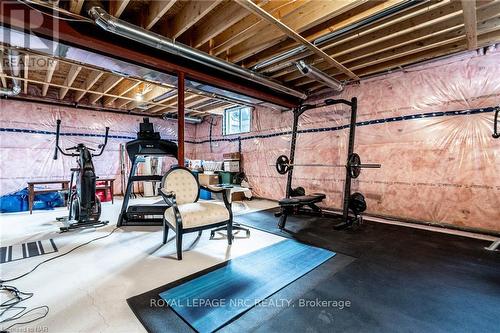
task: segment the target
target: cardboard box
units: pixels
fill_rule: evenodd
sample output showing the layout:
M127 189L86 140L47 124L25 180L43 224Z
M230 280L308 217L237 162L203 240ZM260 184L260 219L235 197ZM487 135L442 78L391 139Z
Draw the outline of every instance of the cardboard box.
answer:
M244 192L234 192L230 195L232 196L232 201L242 201L246 199Z
M224 153L223 155L223 159L226 160L240 160L241 158L241 156L239 152L234 152L232 153Z
M240 170L240 161L238 160L228 160L224 161L224 171L233 172L239 172Z
M219 177L218 175L210 174L199 174L198 177L200 185L206 186L211 185L215 185L219 184Z

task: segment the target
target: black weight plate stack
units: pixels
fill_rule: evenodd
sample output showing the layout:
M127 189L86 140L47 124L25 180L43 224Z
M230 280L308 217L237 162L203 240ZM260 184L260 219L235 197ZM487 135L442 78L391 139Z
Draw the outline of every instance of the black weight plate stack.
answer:
M367 207L366 202L364 197L361 193L357 192L354 192L349 198L349 208L353 213L357 215L365 211Z

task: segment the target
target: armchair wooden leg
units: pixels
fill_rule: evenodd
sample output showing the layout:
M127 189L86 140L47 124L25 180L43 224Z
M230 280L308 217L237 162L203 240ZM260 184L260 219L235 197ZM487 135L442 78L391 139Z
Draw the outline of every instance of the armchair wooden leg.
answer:
M177 254L177 258L178 260L182 260L182 230L176 230L176 238Z
M163 244L166 244L168 236L170 226L169 228L168 224L164 221L163 228Z

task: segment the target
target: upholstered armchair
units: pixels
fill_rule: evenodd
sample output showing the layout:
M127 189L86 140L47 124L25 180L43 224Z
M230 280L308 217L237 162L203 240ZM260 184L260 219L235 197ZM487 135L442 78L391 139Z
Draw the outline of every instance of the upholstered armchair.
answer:
M228 244L231 245L233 240L232 229L232 223L233 217L230 200L228 197L226 189L220 188L200 186L196 177L187 169L183 167L174 167L165 174L162 180L160 193L165 201L170 207L165 211L163 221L163 245L167 242L168 233L171 228L176 234L177 259L182 260L182 234L198 231L200 236L203 230L218 227L226 226L227 230L227 234ZM224 206L213 202L199 202L199 191L200 187L213 193L222 193L223 196Z

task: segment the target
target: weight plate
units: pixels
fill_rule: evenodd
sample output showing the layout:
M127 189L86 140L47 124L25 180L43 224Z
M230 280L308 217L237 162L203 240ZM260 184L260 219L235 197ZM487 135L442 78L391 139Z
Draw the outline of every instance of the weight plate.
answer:
M292 189L291 194L290 192L290 196L294 197L297 196L304 196L305 194L305 190L304 188L299 186L299 187Z
M289 160L287 156L286 155L282 155L278 157L276 161L276 169L279 174L286 174L290 169L288 165L289 164Z
M349 198L349 209L354 213L357 215L365 211L367 207L366 202L364 197L361 193L357 192L354 192Z
M361 171L361 166L360 168L361 162L360 157L358 154L354 153L349 156L347 165L349 170L350 175L352 178L356 178L360 175Z

